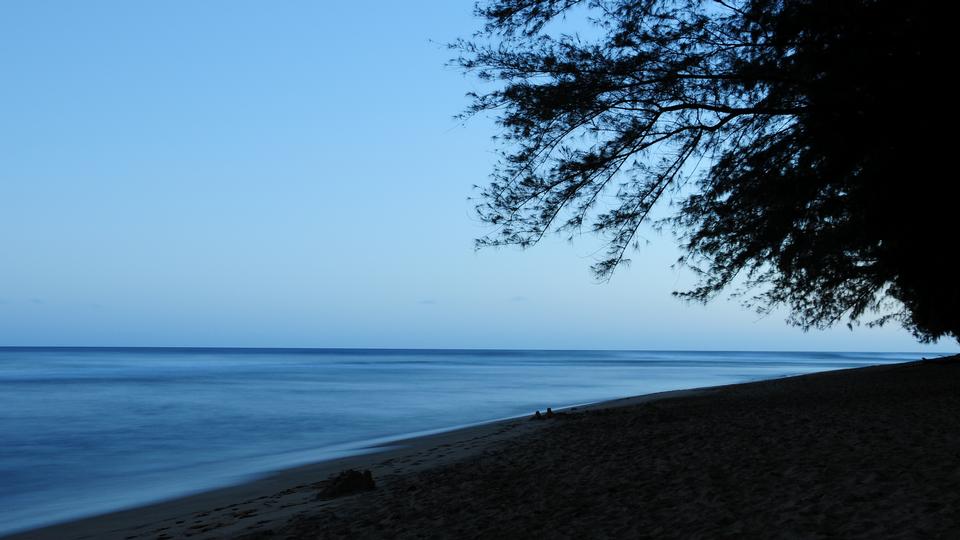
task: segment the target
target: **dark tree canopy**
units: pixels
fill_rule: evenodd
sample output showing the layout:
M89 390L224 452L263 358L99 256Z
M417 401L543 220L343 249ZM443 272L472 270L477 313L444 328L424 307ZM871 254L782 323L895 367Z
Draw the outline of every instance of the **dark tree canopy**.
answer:
M687 253L681 261L699 273L698 287L675 295L705 302L731 286L761 310L787 305L793 322L806 328L826 327L845 319L852 324L870 313L870 325L896 319L925 342L948 336L960 339L960 285L950 259L956 250L952 192L956 184L939 133L933 86L941 85L930 36L935 9L929 2L896 0L678 0L497 0L476 6L487 25L471 39L456 43L461 68L495 84L490 92L474 95L467 115L493 110L501 127L502 158L476 206L481 217L497 230L477 244L532 246L547 232L597 232L608 241L607 255L592 268L601 279L609 277L635 243L635 233L654 207L676 196L673 218L659 222L677 231ZM550 31L569 17L588 21L590 37Z

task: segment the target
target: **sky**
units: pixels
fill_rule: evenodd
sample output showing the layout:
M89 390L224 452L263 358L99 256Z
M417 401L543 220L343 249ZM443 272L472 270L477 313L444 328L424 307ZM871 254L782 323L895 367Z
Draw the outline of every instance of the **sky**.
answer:
M783 311L763 317L733 301L719 300L705 306L680 302L669 293L694 283L689 272L671 266L680 253L671 234L642 230L643 246L609 283L597 283L588 270L602 245L594 238L550 238L531 249L473 250L473 239L490 231L473 214L474 185L485 185L496 159L493 118L454 119L470 103L464 94L489 88L447 63L454 54L443 45L480 27L470 1L358 2L294 1L88 1L5 0L0 11L0 346L169 346L928 351L957 351L954 341L925 347L897 326L805 332L785 324Z

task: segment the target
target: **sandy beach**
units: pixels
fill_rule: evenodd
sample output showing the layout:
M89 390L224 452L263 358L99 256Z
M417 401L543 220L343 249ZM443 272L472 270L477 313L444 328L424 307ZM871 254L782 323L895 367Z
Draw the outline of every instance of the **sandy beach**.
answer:
M320 538L624 538L648 537L867 538L957 538L960 526L960 356L946 359L837 371L751 383L640 396L562 411L550 418L509 420L403 441L364 455L287 470L251 483L153 505L13 535L11 539ZM334 498L320 497L330 475L349 468L371 470L377 489Z

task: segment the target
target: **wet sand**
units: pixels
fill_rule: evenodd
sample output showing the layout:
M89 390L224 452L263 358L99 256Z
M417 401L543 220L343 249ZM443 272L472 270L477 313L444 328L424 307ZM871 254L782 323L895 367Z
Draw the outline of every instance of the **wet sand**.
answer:
M960 356L948 359L836 371L753 383L641 396L579 408L542 420L509 420L406 441L379 452L288 470L255 482L163 503L50 527L10 537L19 539L316 538L635 538L639 537L874 538L960 538ZM378 486L374 490L332 499L317 499L329 475L348 468L370 469Z

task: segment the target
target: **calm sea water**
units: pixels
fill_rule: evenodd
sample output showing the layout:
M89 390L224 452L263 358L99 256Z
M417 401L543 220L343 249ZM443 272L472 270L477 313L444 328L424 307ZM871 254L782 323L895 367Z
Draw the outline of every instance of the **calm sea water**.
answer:
M0 348L0 534L169 498L242 481L281 468L360 452L372 442L523 414L540 409L676 389L723 384L834 369L919 359L922 354L860 353L582 351L188 349L96 348Z

